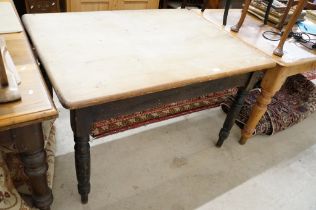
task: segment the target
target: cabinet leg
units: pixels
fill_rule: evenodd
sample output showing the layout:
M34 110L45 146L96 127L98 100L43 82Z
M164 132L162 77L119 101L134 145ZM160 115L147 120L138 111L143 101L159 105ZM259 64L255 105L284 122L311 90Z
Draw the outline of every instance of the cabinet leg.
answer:
M48 166L46 160L46 154L44 150L44 141L41 124L37 124L31 125L20 128L15 129L12 131L12 135L15 141L17 147L20 153L21 160L23 165L25 169L25 173L29 176L30 181L32 190L32 197L34 205L41 210L49 210L51 205L53 201L53 197L52 192L47 183L47 172Z

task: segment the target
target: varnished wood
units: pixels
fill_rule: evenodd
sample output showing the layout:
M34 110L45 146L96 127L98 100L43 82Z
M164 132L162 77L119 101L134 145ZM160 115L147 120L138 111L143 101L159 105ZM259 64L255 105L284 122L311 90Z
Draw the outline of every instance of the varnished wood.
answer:
M150 93L183 86L195 83L222 78L272 67L276 64L261 53L229 35L189 10L143 10L139 11L109 11L89 13L45 14L25 15L23 20L33 42L50 79L63 106L69 109L75 109ZM58 32L62 26L63 33ZM81 82L84 77L86 82Z
M21 95L21 100L14 102L0 105L0 131L20 126L27 125L32 123L55 118L57 116L57 112L50 97L49 98L48 92L39 70L26 36L24 32L17 33L1 34L1 36L5 39L8 51L9 51L16 66L18 72L21 78L22 82L19 88ZM11 2L8 0L0 0L0 2Z

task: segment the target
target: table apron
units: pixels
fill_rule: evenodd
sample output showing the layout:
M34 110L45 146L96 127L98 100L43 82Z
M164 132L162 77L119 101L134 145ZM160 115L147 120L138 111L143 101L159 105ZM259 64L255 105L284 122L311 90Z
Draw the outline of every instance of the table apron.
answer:
M72 129L86 133L90 131L92 123L95 122L133 113L143 111L147 109L158 107L162 105L180 101L183 100L190 99L194 97L202 96L210 93L235 87L243 87L247 85L253 73L251 72L245 74L228 77L221 79L213 80L190 85L158 92L148 94L131 98L105 103L106 104L97 105L80 109L71 110L70 113L71 115L72 125L76 124L77 129L73 127ZM259 72L255 72L254 74L259 75ZM74 123L74 121L79 122L81 123Z

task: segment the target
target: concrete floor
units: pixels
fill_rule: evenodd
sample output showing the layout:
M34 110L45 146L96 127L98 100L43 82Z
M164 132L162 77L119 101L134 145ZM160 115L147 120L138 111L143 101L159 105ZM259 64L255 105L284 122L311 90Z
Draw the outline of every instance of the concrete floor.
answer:
M132 130L93 141L91 145L98 145L91 148L92 166L91 182L92 188L88 205L82 205L77 190L74 164L73 143L69 122L69 113L58 105L60 116L56 123L57 131L57 151L56 166L53 192L55 199L51 210L190 210L194 209L237 210L301 210L316 210L316 130L313 126L316 122L316 113L301 123L287 130L273 136L256 136L244 146L239 145L240 130L235 126L229 138L221 149L217 149L214 145L225 116L218 108L201 112Z

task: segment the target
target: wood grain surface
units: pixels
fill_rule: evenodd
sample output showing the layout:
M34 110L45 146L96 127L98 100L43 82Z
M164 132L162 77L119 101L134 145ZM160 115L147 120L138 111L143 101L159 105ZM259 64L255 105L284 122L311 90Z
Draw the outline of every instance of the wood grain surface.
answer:
M21 101L6 103L8 104L0 104L0 131L22 126L36 122L40 122L47 119L51 119L57 117L57 112L50 97L36 62L33 55L28 41L24 32L16 33L0 34L0 36L4 38L6 42L8 51L9 51L15 64L22 82L19 88L22 97ZM0 0L0 2L12 2L8 0Z
M191 84L264 69L274 67L276 63L263 53L249 46L193 12L186 10L140 10L136 11L115 11L25 15L23 21L56 92L64 108L75 109L122 99L138 96Z
M264 25L262 20L260 20L250 14L248 14L243 25L240 29L238 33L230 32L230 28L237 23L240 16L241 10L237 9L233 9L229 10L229 12L226 27L222 26L222 21L224 10L219 9L217 10L205 10L203 14L198 10L193 10L195 12L211 22L217 25L221 28L229 31L231 35L239 38L254 47L261 50L265 53L271 56L279 65L284 66L295 66L306 63L316 61L316 53L297 43L292 39L285 42L283 50L284 50L284 55L281 57L273 55L273 50L278 46L278 41L271 41L266 39L261 35L265 31L270 31L272 30L278 32L278 30L268 25Z

